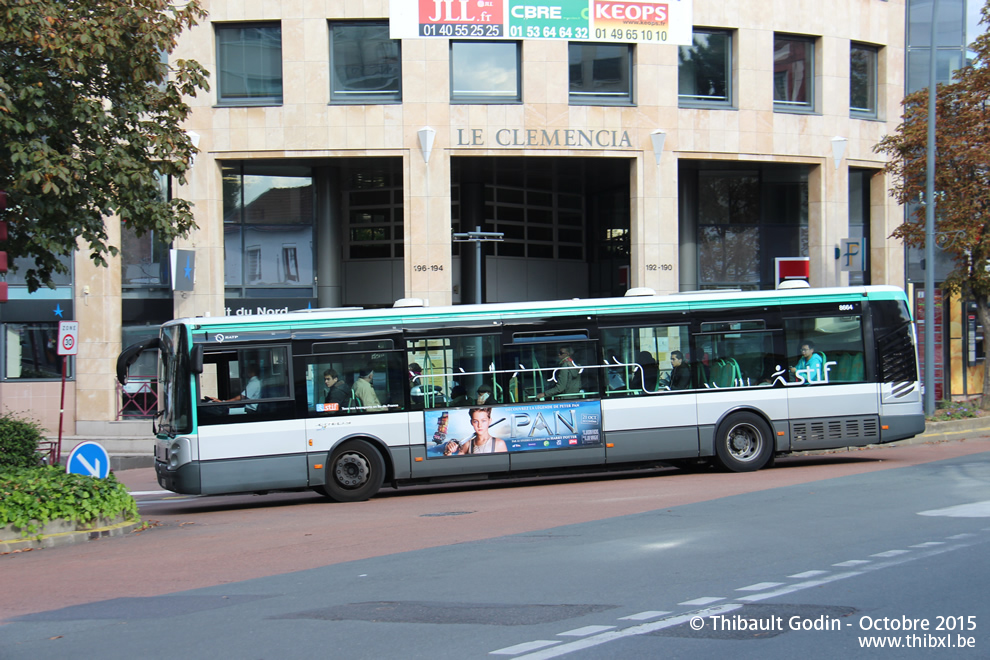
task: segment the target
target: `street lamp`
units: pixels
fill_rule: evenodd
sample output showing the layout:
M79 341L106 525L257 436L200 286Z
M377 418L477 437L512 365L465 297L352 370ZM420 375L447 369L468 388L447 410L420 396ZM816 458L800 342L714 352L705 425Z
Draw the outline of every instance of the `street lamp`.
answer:
M932 11L930 27L930 38L927 130L926 173L926 196L925 261L924 310L925 314L924 343L924 410L926 417L934 414L935 407L934 366L935 360L934 349L935 297L934 293L935 281L934 275L935 219L936 204L935 185L935 145L936 133L935 129L936 95L936 23L938 0L932 0Z
M482 296L482 242L498 242L502 241L504 237L504 233L500 232L482 232L480 226L477 226L474 232L453 233L453 242L472 242L476 244L475 261L476 270L475 279L475 303L479 304L483 303Z

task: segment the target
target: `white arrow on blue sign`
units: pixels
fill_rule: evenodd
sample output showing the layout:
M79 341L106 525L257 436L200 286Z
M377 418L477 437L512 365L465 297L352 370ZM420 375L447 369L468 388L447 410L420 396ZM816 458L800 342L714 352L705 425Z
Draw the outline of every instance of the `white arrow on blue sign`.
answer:
M66 465L66 472L91 476L104 479L108 476L110 467L108 452L98 443L91 441L86 441L74 447L69 455Z

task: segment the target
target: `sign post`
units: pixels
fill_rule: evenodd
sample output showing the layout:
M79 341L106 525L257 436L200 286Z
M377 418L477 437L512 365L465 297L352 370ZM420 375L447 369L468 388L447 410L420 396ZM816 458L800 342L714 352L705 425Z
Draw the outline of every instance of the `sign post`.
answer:
M61 456L61 451L65 396L66 367L68 356L78 354L78 335L79 323L75 321L60 321L57 350L57 354L62 356L62 371L59 428L56 453L57 461Z

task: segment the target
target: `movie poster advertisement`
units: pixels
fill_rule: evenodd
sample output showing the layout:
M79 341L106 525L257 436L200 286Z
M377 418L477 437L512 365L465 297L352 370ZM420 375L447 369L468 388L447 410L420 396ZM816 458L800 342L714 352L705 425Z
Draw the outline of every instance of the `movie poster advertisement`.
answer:
M427 458L438 458L479 454L514 452L574 448L599 445L601 441L601 406L599 401L560 401L554 402L511 405L483 408L434 409L425 412Z

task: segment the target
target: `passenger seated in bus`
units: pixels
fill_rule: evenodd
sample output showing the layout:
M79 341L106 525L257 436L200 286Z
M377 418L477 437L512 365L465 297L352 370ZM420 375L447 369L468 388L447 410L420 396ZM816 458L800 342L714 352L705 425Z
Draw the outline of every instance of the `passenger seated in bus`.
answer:
M347 408L350 396L346 386L340 379L338 374L334 369L330 368L323 372L326 391L324 398L324 404L329 404L332 408L324 410L330 412L342 411ZM336 404L335 408L332 404Z
M444 456L455 455L498 453L504 453L508 451L505 440L491 435L490 431L492 408L488 407L470 408L469 414L474 432L472 436L460 443L455 440L450 440L444 447Z
M671 360L672 370L670 375L669 386L669 390L685 390L691 388L691 376L690 367L684 359L683 351L678 350L671 351Z
M354 394L360 405L360 409L365 412L375 412L387 410L385 406L381 404L373 387L374 371L372 366L369 365L359 371L359 376L355 381L353 387Z
M823 360L822 355L815 350L815 343L811 340L806 340L801 342L800 347L801 357L795 367L791 367L790 371L795 380L803 380L806 382L814 382L823 380Z
M467 391L462 385L455 385L450 392L451 399L450 406L460 406L469 405L472 403L471 399L468 395Z
M537 397L540 401L556 397L569 398L565 395L579 394L581 388L581 376L578 368L571 356L572 352L570 346L561 346L558 350L558 366L553 373L556 384L542 393Z
M639 368L636 369L632 379L631 388L635 390L641 390L647 392L654 392L658 391L659 366L652 354L647 351L638 351L635 362Z
M491 385L483 384L477 388L476 405L483 405L491 399L493 392Z
M208 401L217 403L222 402L234 402L261 398L262 384L258 374L258 368L254 365L250 365L246 368L246 372L249 378L244 390L240 394L225 400L221 400L211 397L203 397ZM257 409L257 403L253 403L245 405L243 411L239 410L235 412L255 412ZM232 410L229 412L233 413L236 411Z

